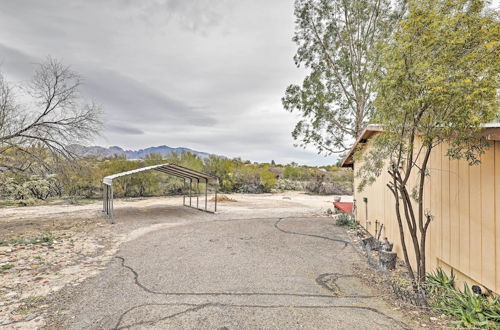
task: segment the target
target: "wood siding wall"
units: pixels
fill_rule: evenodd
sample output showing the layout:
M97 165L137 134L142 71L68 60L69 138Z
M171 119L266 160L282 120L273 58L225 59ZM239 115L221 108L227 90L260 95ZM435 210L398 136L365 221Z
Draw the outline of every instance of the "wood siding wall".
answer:
M479 284L495 292L500 295L500 141L492 141L491 145L481 159L480 165L470 167L465 161L451 160L446 156L447 146L443 145L436 147L430 158L430 176L425 187L424 206L434 217L429 229L427 243L427 272L439 267L449 271L453 269L459 280ZM360 178L355 178L356 219L373 234L383 224L381 237L388 237L389 241L394 242L394 249L402 259L402 253L396 216L394 209L394 197L385 184L391 179L387 171L383 171L377 181L360 192L356 191ZM411 260L414 260L413 246L406 230L406 242ZM361 164L355 163L354 167L355 173ZM416 183L415 176L412 183Z

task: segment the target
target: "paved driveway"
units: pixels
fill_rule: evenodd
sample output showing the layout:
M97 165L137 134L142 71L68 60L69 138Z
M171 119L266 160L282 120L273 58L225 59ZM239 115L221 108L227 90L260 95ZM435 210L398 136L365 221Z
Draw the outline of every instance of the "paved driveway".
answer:
M358 280L353 270L354 265L363 261L350 244L343 230L333 225L332 219L315 217L303 218L270 218L211 220L181 224L149 233L124 244L115 258L99 276L86 282L78 289L80 293L67 307L70 316L62 327L72 329L306 329L350 329L406 328L403 318Z

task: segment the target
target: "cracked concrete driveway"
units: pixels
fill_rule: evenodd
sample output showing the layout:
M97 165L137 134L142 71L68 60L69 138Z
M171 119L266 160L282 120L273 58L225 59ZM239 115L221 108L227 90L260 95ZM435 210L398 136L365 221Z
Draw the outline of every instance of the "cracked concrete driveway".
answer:
M102 273L79 287L79 292L66 307L68 317L61 326L66 329L287 329L408 328L404 317L387 305L359 280L353 270L353 266L362 263L362 259L351 244L343 230L333 224L331 219L323 217L307 217L220 219L216 218L188 223L181 223L146 234L123 244L118 254Z

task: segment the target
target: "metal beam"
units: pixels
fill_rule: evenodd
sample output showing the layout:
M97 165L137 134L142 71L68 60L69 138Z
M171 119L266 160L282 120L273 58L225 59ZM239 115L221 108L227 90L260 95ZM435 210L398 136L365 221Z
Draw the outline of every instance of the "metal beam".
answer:
M172 174L173 175L182 176L190 178L199 178L200 176L185 172L186 171L181 171L175 168L168 166L170 167L165 167L155 169L157 170L167 170L171 172Z
M192 178L189 176L180 174L173 172L168 169L160 168L154 170L167 174L183 178Z
M187 168L176 164L169 164L169 168L178 170L180 172L189 173L195 177L212 179L216 179L215 177L208 175L204 173Z

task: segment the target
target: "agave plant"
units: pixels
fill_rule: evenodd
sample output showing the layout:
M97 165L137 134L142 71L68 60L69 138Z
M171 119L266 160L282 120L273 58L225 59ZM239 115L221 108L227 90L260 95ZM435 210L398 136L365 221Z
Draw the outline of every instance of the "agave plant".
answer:
M449 277L441 268L437 268L436 271L429 273L426 278L426 287L427 291L431 296L435 294L442 293L447 290L454 289L455 276L452 270Z
M496 296L488 298L480 294L474 293L467 284L464 284L464 289L461 291L454 289L455 277L453 273L449 276L440 268L435 271L427 275L426 287L428 292L431 297L431 306L438 312L453 316L456 319L452 323L462 327L475 328L500 329L500 298Z

